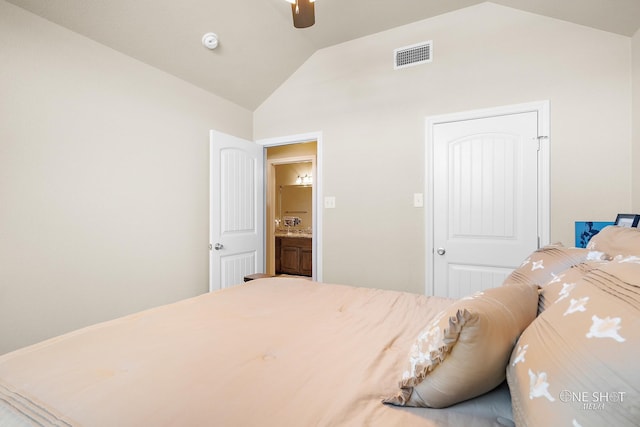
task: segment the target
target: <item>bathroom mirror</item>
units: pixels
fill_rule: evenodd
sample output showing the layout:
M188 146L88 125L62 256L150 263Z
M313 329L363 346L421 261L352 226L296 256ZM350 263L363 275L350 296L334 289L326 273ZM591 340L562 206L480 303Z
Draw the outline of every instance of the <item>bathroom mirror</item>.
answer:
M300 224L295 227L306 229L312 226L312 186L288 185L283 185L279 187L278 201L279 211L279 218L283 221L285 217L295 217L300 218Z

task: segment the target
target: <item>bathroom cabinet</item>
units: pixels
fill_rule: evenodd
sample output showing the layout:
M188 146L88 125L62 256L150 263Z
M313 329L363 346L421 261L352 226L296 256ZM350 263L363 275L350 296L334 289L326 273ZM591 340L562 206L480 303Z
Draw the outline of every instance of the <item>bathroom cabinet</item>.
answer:
M290 237L278 236L276 239L276 258L275 262L276 268L276 274L286 274L306 276L312 276L312 239L309 237L298 237L300 236Z

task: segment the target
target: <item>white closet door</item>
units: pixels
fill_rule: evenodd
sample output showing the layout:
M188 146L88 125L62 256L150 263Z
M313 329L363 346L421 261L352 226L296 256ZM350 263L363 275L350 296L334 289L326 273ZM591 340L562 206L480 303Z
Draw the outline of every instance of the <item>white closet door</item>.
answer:
M526 258L538 245L538 119L536 111L436 124L433 128L433 182L434 294L440 296L461 297L479 290L500 285L506 276Z

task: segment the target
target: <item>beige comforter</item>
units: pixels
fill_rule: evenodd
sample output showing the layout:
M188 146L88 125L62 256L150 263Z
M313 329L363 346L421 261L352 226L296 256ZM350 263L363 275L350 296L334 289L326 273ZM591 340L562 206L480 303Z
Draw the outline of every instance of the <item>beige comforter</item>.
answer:
M417 426L465 425L482 426L502 425L501 413L508 417L508 392L504 389L445 410L402 408L382 404L381 399L396 392L412 341L428 320L449 304L449 300L389 291L314 283L305 279L260 279L233 288L185 300L93 326L0 356L0 416L11 417L15 426L27 421L47 425L95 426Z

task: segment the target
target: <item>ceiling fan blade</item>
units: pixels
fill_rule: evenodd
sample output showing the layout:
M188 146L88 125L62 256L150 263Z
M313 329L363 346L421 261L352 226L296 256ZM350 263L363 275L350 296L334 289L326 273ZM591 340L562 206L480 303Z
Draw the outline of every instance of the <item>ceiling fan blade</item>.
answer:
M315 24L315 19L314 2L310 0L299 0L295 3L291 4L293 19L294 27L299 28L306 28L311 26Z

